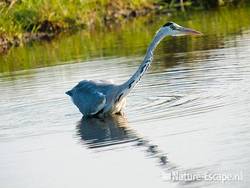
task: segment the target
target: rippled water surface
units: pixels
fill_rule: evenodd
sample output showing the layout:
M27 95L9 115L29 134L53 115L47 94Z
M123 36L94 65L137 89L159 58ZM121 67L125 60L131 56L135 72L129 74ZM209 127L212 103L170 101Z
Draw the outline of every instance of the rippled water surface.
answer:
M139 66L148 43L156 29L164 20L163 16L150 19L154 23L152 27L143 21L128 23L119 30L113 29L90 34L80 33L70 36L65 36L50 43L35 44L15 50L1 59L0 90L0 186L5 188L24 187L170 187L249 187L250 183L250 50L250 22L242 18L242 22L235 26L226 17L229 12L195 13L188 18L178 20L182 24L204 31L204 36L196 38L168 38L156 49L154 62L141 82L128 97L125 117L120 116L103 119L82 119L81 115L64 92L83 79L110 79L118 83L125 81ZM174 181L169 178L175 173L203 175L208 174L227 175L239 175L239 181L217 182L203 179L198 180ZM229 14L245 17L249 14L247 9L242 14L232 9ZM203 20L209 19L215 21L203 26ZM93 38L92 44L88 39ZM141 23L140 28L135 27ZM125 28L130 27L131 31Z

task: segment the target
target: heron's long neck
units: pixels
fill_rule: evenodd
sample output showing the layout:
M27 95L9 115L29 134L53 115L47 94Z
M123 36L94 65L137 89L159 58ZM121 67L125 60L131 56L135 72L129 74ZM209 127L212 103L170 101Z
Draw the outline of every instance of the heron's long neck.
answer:
M116 100L118 101L129 94L129 93L135 86L140 80L141 78L147 70L151 63L152 63L153 57L153 53L155 49L159 43L164 37L162 34L158 33L157 33L152 41L149 46L147 50L147 52L142 63L139 67L137 71L133 74L131 78L123 84L121 86L118 93L117 98Z

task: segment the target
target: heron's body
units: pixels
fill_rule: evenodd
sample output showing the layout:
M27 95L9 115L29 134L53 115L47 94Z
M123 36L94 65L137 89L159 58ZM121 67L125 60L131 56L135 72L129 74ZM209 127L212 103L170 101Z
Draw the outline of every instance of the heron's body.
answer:
M116 85L109 81L101 80L94 81L92 80L84 80L80 82L72 89L66 93L71 96L74 103L79 109L81 113L87 116L93 116L99 114L99 115L106 114L111 114L120 113L124 106L125 106L126 100L124 97L122 100L115 100L115 96L119 94L120 85Z
M155 49L159 43L165 36L170 35L182 35L186 33L200 34L199 32L182 27L172 22L169 22L162 27L156 34L154 38L148 48L146 54L142 63L139 67L137 71L133 74L131 78L123 84L117 85L109 81L99 80L100 81L84 80L80 82L71 90L66 92L72 99L74 103L80 111L84 116L103 116L107 114L112 114L121 113L126 104L126 97L139 81L146 71L150 65L153 59L153 53Z

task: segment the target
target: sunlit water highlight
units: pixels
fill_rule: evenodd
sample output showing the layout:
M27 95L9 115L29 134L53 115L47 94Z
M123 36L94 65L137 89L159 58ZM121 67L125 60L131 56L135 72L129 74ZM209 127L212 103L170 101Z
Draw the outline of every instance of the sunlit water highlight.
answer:
M198 39L195 44L207 40L207 46L199 46L200 49L182 50L171 52L171 42L176 39L165 40L156 53L155 60L149 71L129 97L124 117L107 118L103 120L97 119L82 119L81 115L64 93L82 79L111 79L118 83L124 81L133 73L140 63L143 56L136 54L128 57L124 55L107 57L77 63L73 60L70 64L0 74L0 87L1 93L0 108L0 185L5 188L16 187L112 187L208 187L248 187L250 183L249 179L250 169L250 114L250 29L241 32L222 37L219 44L217 36L211 36ZM240 174L243 178L239 181L230 181L225 183L201 180L185 181L173 181L168 179L172 172L198 174L202 175L207 173L228 174ZM180 38L174 48L180 48L187 42L185 38ZM137 43L137 47L142 51L146 49L146 44Z

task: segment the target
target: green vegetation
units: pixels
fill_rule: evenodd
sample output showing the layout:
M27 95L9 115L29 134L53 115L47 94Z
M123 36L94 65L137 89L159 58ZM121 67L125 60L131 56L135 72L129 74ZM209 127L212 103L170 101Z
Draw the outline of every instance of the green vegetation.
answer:
M0 23L2 24L1 31L15 32L16 31L42 31L53 32L53 29L56 29L56 25L61 28L66 28L71 27L77 25L88 25L94 22L103 22L99 19L108 19L107 17L111 15L115 11L117 11L117 15L114 17L119 17L119 10L123 9L124 10L136 10L147 5L149 1L141 0L126 1L120 0L113 1L109 0L68 0L70 1L62 0L28 0L16 1L12 0L10 4L6 3L1 3L1 14ZM45 27L44 22L52 23L51 27ZM124 11L122 16L126 16L126 12Z
M61 31L74 28L85 27L91 28L94 25L99 25L108 22L116 21L125 17L129 17L144 13L142 10L150 9L150 1L146 0L135 0L131 1L127 0L114 0L116 1L108 0L10 0L8 1L0 1L0 43L5 44L7 49L13 43L19 44L26 41L32 39L48 38Z
M163 56L167 58L169 63L165 66L171 65L171 62L179 62L177 61L171 61L171 58L181 58L183 52L194 51L196 53L186 53L191 59L195 59L190 56L200 55L203 49L215 49L220 48L224 45L237 45L229 42L232 37L237 37L244 34L244 32L250 28L250 7L242 8L221 8L220 10L198 11L191 11L186 14L175 12L169 19L164 15L151 15L140 17L129 22L125 22L117 27L110 28L108 27L100 27L90 31L84 30L78 32L70 36L66 33L62 33L50 43L44 42L34 42L21 48L15 48L9 51L8 55L0 56L0 73L4 72L8 74L14 71L21 70L26 70L41 67L53 66L59 64L78 62L82 62L90 59L110 57L126 57L126 62L130 63L130 56L133 64L137 60L140 62L143 55L156 30L168 20L174 21L184 26L194 28L204 33L204 37L182 37L174 38L168 37L162 42L157 50L157 56ZM152 66L152 69L161 68L157 66ZM17 73L22 75L22 72Z
M230 4L239 5L250 0L0 0L0 53L6 52L12 46L19 46L26 42L33 40L49 40L54 36L62 31L81 28L86 28L90 29L107 25L138 16L139 15L144 15L152 11L163 12L182 9L192 7L201 8L211 8L232 3Z
M221 6L225 6L227 5L232 6L230 5L237 6L250 2L249 0L159 0L158 2L163 4L163 5L169 9L176 8L178 8L182 10L185 10L185 7L190 8L190 7L194 8L205 9L217 8Z

